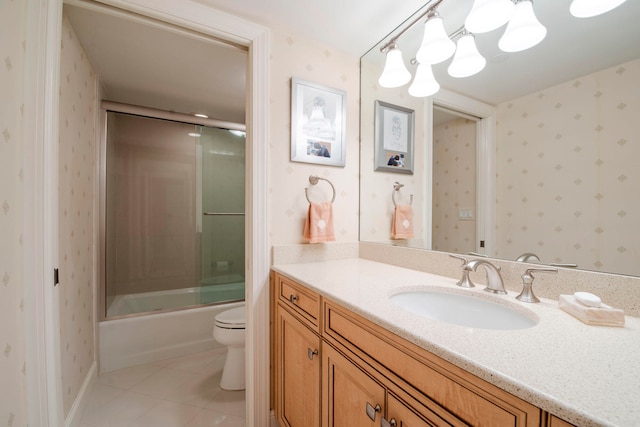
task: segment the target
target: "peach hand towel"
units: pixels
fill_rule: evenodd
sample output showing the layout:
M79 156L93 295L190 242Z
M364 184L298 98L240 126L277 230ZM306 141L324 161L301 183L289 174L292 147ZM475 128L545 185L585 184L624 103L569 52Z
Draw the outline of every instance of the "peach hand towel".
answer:
M392 239L405 239L414 237L413 226L413 218L412 207L409 205L397 205L395 208L392 223Z
M319 243L335 241L333 218L332 202L315 203L311 201L309 208L304 229L304 237L309 240L309 243Z

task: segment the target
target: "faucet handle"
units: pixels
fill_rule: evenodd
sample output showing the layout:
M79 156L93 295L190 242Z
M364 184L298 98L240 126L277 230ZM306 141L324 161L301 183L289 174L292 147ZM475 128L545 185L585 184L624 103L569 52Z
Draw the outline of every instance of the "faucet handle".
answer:
M458 259L462 261L464 266L469 261L465 257L453 254L449 254L450 257Z
M523 275L521 276L523 281L523 288L520 294L515 298L521 301L531 303L536 303L540 302L533 292L533 288L532 288L534 279L533 272L542 272L557 273L559 269L555 268L545 268L541 267L539 268L531 268L527 269Z
M475 285L470 279L469 275L469 271L464 268L463 269L463 275L461 279L456 283L456 285L464 288L470 288L475 287ZM457 255L450 254L449 256L463 261L462 266L466 266L468 262L468 260L464 257Z

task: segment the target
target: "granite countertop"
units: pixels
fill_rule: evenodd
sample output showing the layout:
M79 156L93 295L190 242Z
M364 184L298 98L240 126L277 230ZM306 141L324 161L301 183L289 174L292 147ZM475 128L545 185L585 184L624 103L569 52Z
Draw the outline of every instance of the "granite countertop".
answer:
M296 264L274 265L273 269L425 349L485 380L561 418L580 426L637 426L640 419L640 318L626 316L624 327L588 326L559 308L557 301L544 299L538 304L523 303L515 299L517 292L495 297L482 290L482 285L469 290L456 286L456 279L425 273L359 258ZM402 309L389 300L389 296L402 291L428 287L446 288L454 292L474 293L480 297L503 301L516 308L529 310L541 319L535 327L518 330L491 330L477 329L428 319Z

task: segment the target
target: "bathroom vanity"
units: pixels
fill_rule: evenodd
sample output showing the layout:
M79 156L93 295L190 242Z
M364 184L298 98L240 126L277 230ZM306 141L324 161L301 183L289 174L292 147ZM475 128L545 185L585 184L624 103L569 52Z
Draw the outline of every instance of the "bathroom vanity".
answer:
M632 359L640 350L640 319L628 317L624 328L590 327L558 309L556 301L544 300L537 305L515 301L515 293L493 297L536 318L536 326L515 330L485 330L428 319L399 307L389 297L406 290L435 289L447 292L465 292L485 299L481 286L467 291L456 287L454 279L411 270L363 259L353 259L274 266L272 278L272 331L273 335L274 407L278 421L284 427L468 425L479 426L559 426L633 425L640 416L640 369Z

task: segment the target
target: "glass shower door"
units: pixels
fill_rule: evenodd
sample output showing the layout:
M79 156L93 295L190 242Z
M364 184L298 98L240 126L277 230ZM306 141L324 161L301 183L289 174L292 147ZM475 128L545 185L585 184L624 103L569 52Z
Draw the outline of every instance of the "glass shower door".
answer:
M245 221L245 133L216 128L203 128L200 139L202 147L201 204L202 217L201 252L201 279L200 304L240 300L244 300L245 242L244 225Z

